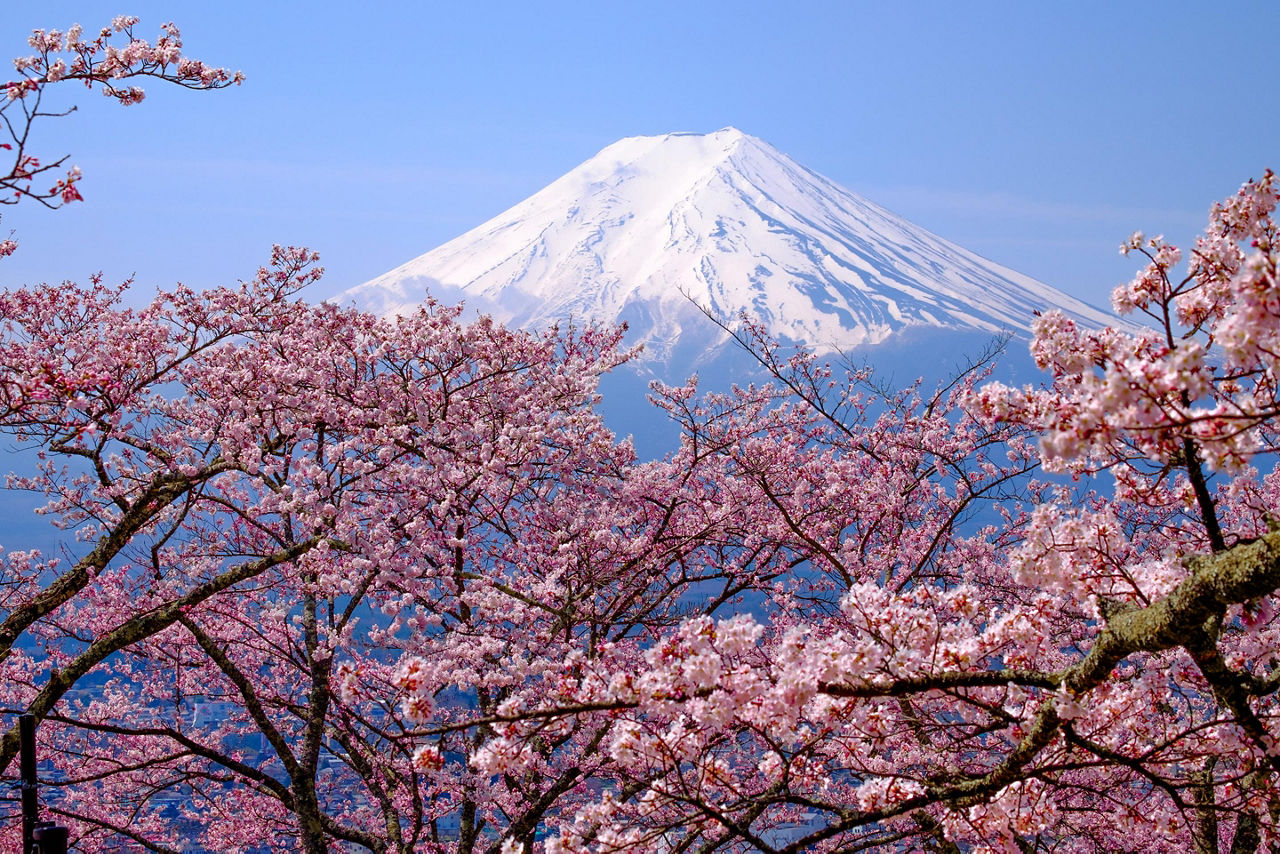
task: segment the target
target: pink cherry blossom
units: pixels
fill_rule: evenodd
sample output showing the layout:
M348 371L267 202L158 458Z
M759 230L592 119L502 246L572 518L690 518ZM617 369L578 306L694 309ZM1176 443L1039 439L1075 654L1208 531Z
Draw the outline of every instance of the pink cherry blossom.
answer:
M1117 308L1151 323L1148 331L1082 328L1057 312L1039 318L1031 348L1045 382L1017 389L990 382L983 361L940 388L881 389L869 372L786 350L748 319L737 332L774 381L716 392L654 384L655 413L681 430L678 450L645 462L606 428L597 410L599 377L627 361L618 330L596 328L517 332L433 301L394 321L301 298L321 274L315 252L283 246L245 283L199 292L179 285L130 310L121 285L63 283L0 293L0 431L33 455L33 470L7 481L44 499L39 514L65 534L59 554L0 552L0 691L5 709L39 717L46 814L69 826L76 849L365 850L405 852L1269 850L1279 843L1280 548L1276 354L1280 353L1274 177L1270 171L1212 210L1208 231L1188 251L1137 233L1123 247L1144 266L1113 298ZM89 42L80 27L34 33L3 108L33 119L45 86L76 78L126 105L142 99L134 77L219 89L240 77L182 56L179 29L166 23L154 43L135 37L136 18L118 17ZM65 163L15 153L5 192L57 204L79 199L77 170L42 194L31 181ZM13 777L17 730L0 735L0 765Z
M74 23L65 34L57 30L35 30L27 41L35 53L14 60L17 80L1 81L5 94L0 111L8 141L0 142L10 166L0 165L0 204L14 204L26 198L51 208L82 199L76 184L81 177L79 168L68 164L69 155L44 160L30 154L31 129L38 120L66 114L42 106L46 87L77 81L89 88L98 87L103 94L126 106L141 102L145 96L144 89L120 81L149 78L193 89L217 89L243 82L243 75L184 56L179 28L168 22L162 26L162 33L153 43L133 35L139 18L120 15L92 41L84 41L82 26ZM13 253L17 243L8 238L0 244L0 258ZM64 175L46 188L36 183L60 172Z

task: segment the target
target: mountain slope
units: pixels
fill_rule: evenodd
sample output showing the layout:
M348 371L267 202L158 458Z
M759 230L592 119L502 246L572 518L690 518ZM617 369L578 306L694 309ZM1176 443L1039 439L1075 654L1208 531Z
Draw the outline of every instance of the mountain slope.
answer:
M982 258L900 218L798 164L764 142L731 128L712 133L628 138L615 143L541 191L483 225L339 297L384 315L407 310L420 303L428 292L442 299L464 298L470 308L518 326L535 328L570 319L629 323L633 341L646 343L647 357L661 361L709 358L722 346L723 334L702 315L699 307L730 323L743 310L765 321L774 334L824 351L872 345L913 326L1026 335L1035 312L1058 307L1091 327L1116 321L1113 317L1041 283Z

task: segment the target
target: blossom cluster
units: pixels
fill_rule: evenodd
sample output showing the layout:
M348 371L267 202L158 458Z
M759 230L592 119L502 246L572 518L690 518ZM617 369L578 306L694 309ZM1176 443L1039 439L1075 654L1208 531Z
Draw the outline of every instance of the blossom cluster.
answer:
M1159 237L1148 239L1136 233L1121 249L1145 255L1149 263L1128 285L1117 288L1112 301L1119 312L1146 314L1157 326L1145 331L1085 330L1057 311L1037 319L1032 351L1040 368L1051 371L1054 383L1048 389L1013 389L993 383L974 397L974 404L987 418L1025 423L1040 432L1043 461L1054 469L1080 471L1114 465L1129 459L1176 465L1192 442L1201 461L1213 469L1238 472L1254 455L1271 449L1266 423L1277 414L1276 354L1280 349L1280 296L1277 283L1276 227L1271 215L1280 196L1272 172L1246 184L1235 197L1213 209L1209 228L1197 243L1184 277L1174 275L1182 253Z
M66 115L41 107L46 88L75 80L90 88L97 87L104 95L126 106L142 102L146 93L131 81L147 78L199 90L219 89L244 82L243 73L207 64L184 54L180 31L173 23L165 23L154 42L139 37L133 32L140 19L130 16L118 16L94 37L88 36L78 23L65 30L34 30L28 41L34 53L14 59L15 79L0 82L4 94L0 101L0 122L9 137L0 147L11 158L7 167L0 163L0 204L12 204L27 199L52 207L81 200L79 167L66 165L67 157L44 159L28 151L31 125L38 119ZM40 176L55 172L63 173L46 190L34 184ZM16 243L10 238L0 242L0 258L15 251Z

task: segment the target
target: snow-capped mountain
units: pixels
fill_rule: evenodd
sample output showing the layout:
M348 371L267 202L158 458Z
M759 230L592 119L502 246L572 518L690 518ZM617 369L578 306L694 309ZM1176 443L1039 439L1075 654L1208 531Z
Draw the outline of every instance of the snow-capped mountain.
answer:
M401 313L419 304L427 293L446 300L462 298L470 308L524 328L539 328L565 319L629 323L631 342L644 342L649 359L668 360L676 351L694 360L721 347L725 335L705 318L702 309L731 324L741 310L764 320L775 335L825 351L880 343L899 332L935 327L974 332L1027 334L1035 312L1058 307L1091 327L1116 322L1113 317L1044 284L982 258L900 218L802 166L769 145L732 127L713 133L624 138L527 199L467 233L339 297L381 314Z

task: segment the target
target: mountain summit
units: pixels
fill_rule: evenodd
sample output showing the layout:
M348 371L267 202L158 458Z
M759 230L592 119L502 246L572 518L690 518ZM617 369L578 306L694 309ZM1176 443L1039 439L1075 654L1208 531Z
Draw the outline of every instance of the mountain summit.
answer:
M721 347L724 336L699 310L732 324L741 310L763 320L775 335L825 351L879 343L904 330L929 327L1027 335L1034 313L1056 307L1091 327L1113 322L1115 318L1044 284L993 263L904 220L802 166L763 141L730 127L710 134L677 133L620 140L532 196L479 227L339 297L384 315L412 309L429 293L441 299L464 298L469 308L523 328L536 328L571 319L629 323L631 341L645 343L648 357L666 361L677 351L694 359Z

